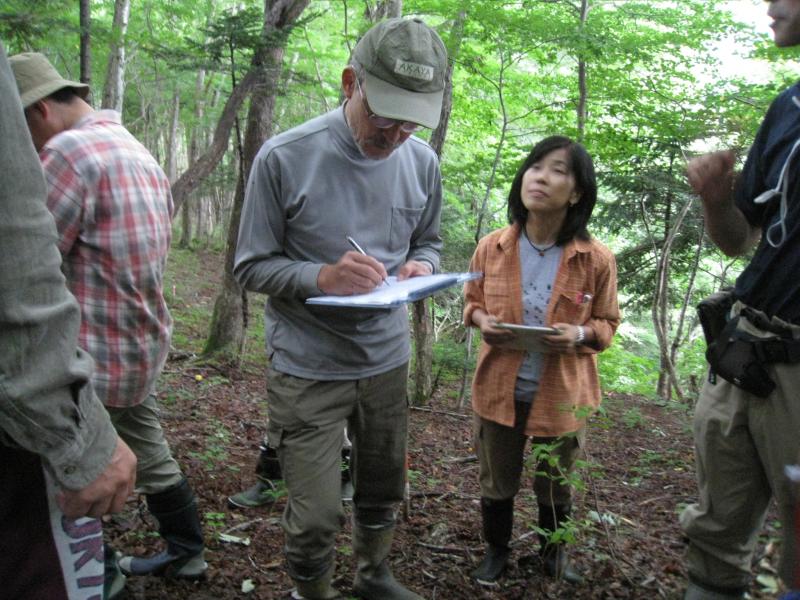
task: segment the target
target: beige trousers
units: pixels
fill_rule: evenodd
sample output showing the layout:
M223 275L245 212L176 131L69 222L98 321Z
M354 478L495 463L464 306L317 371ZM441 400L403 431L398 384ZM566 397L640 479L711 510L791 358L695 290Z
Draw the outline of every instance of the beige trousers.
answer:
M173 458L162 428L155 396L151 394L139 405L122 408L107 407L112 423L120 437L131 449L137 458L136 492L143 494L155 494L169 489L182 482L183 474L179 465Z
M800 364L777 364L767 367L777 385L776 390L766 399L754 396L717 377L716 383L706 382L696 408L694 426L697 477L699 493L698 501L684 509L679 521L690 541L687 559L690 577L699 583L721 588L743 588L749 584L751 562L758 537L771 499L776 499L781 521L785 526L791 523L792 503L789 482L784 471L786 465L795 463L800 452ZM781 562L781 574L788 584L792 566L790 557L784 551Z
M525 434L523 429L526 418L517 418L516 427L509 427L482 418L476 415L473 422L474 436L473 442L479 461L479 479L482 497L498 500L513 498L518 493L525 457L525 449L530 438ZM572 473L576 460L582 455L586 434L585 427L574 434L550 438L532 437L533 447L547 448L540 458L532 457L535 462L534 490L538 503L548 506L570 507L572 503L572 487L566 483L566 476ZM557 460L547 461L547 455Z
M346 426L352 442L350 469L354 487L354 519L358 524L378 528L394 526L396 508L403 498L406 470L408 407L407 391L408 364L382 374L357 380L319 381L299 378L270 369L268 373L269 421L268 438L277 451L288 493L288 500L282 522L285 534L285 551L290 575L297 580L316 579L333 563L335 538L345 518L341 498L341 451L343 443L343 430Z

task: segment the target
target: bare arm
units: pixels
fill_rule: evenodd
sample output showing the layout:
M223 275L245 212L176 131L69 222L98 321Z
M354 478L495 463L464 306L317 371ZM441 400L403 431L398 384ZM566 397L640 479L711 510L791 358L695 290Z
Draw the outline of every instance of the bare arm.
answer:
M735 204L733 194L734 174L733 169L735 157L732 151L721 151L700 156L691 160L687 166L687 178L692 188L702 199L705 218L710 237L727 256L739 256L746 252L758 242L761 234L760 228L752 226Z

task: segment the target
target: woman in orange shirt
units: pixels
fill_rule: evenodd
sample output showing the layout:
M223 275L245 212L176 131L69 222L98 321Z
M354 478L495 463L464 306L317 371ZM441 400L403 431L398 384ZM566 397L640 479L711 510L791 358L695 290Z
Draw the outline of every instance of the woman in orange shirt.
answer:
M469 269L483 272L485 277L465 284L464 324L480 328L482 341L473 382L475 445L480 467L481 508L487 553L472 576L480 581L495 581L503 572L508 558L513 519L513 499L519 489L527 438L532 437L534 444L548 444L554 461L539 458L533 485L539 508L539 525L545 532L553 532L569 519L572 506L572 491L567 479L580 455L585 438L585 419L601 402L595 354L608 347L619 322L615 260L611 251L590 236L586 228L598 195L593 162L583 146L563 136L552 136L539 142L519 168L509 193L508 210L509 225L480 239ZM557 535L540 535L541 553L546 573L576 584L581 576L570 567L564 545L556 542ZM521 335L497 325L501 323L552 327L559 331L531 341L526 349L518 349Z

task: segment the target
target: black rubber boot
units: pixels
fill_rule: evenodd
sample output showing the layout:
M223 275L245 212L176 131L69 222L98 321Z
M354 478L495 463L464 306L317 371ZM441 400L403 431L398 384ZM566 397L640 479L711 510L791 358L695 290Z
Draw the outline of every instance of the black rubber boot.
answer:
M335 565L332 564L322 576L312 579L294 579L296 587L291 596L293 600L334 600L343 598L336 589L332 587L332 580L335 569Z
M341 466L342 470L341 477L341 495L344 502L352 502L354 490L351 478L350 461L351 449L348 447L343 447L341 454Z
M204 545L202 528L194 495L185 478L179 484L163 492L147 495L148 510L158 522L160 534L167 544L167 549L151 557L125 557L119 560L120 569L127 575L150 575L165 576L189 579L203 579L207 568L204 558Z
M575 585L583 582L583 578L570 564L566 546L562 543L551 543L548 535L539 534L540 550L545 573L549 576ZM570 507L550 507L540 503L538 507L539 511L539 527L549 533L553 532L569 520L570 512Z
M256 466L255 472L258 478L262 480L274 481L283 479L281 467L278 459L276 450L269 446L261 445L260 450L259 459Z
M388 556L392 542L394 530L394 526L378 528L368 528L354 523L353 530L353 547L357 562L357 571L354 582L353 593L364 600L423 600L421 596L407 589L394 578L388 566Z
M497 500L481 497L481 509L484 539L487 545L486 553L478 567L471 574L472 578L482 582L495 582L505 570L510 552L509 543L511 536L513 524L513 498Z
M113 600L120 596L125 586L126 578L120 570L118 563L120 557L119 553L115 552L108 544L104 544L104 581L103 600Z
M257 478L256 483L249 488L229 497L228 504L234 508L253 508L272 504L286 493L282 485L282 473L275 449L268 446L262 445L255 471Z

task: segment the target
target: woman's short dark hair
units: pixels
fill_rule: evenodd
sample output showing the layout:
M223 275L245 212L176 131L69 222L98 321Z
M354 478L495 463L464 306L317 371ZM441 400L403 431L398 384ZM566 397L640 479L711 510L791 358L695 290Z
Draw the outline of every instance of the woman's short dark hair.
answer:
M536 144L521 165L516 174L508 196L508 215L509 223L517 222L524 227L529 213L521 200L521 192L523 175L531 166L553 151L566 148L569 161L569 167L574 177L576 190L580 195L577 203L568 207L567 214L557 237L556 243L561 245L576 237L585 240L591 238L586 227L597 199L597 186L593 162L585 147L565 136L550 136Z

